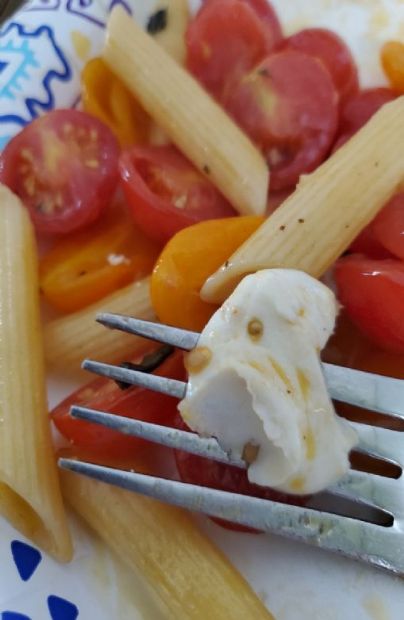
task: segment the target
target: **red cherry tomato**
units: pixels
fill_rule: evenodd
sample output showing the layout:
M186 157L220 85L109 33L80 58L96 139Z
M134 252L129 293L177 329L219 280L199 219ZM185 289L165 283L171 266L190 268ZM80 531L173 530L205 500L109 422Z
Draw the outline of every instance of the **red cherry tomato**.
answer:
M286 40L285 44L288 48L303 52L313 56L321 60L329 72L340 97L341 104L357 92L359 87L357 66L349 49L342 39L336 34L326 29L318 28L308 28L296 33Z
M245 0L209 0L198 13L193 21L189 25L186 36L187 48L187 65L192 74L201 82L208 91L218 99L222 99L236 81L243 75L248 72L275 47L277 34L272 31Z
M333 151L343 144L363 126L384 104L394 100L397 96L392 89L382 87L364 90L360 92L355 96L349 100L343 108L341 114L339 130L339 136Z
M380 260L375 260L356 255L352 255L339 260L336 265L335 274L339 298L352 322L366 335L383 349L395 351L400 353L404 353L404 262L392 259Z
M169 426L173 425L177 409L177 400L171 397L156 393L143 388L133 387L123 390L112 380L100 378L81 388L58 405L51 413L51 417L59 432L75 447L85 449L88 453L107 460L119 457L131 457L140 446L145 445L145 441L116 432L101 426L73 418L70 414L71 405L79 405L128 417ZM183 365L183 354L177 351L161 364L155 374L185 381L186 375Z
M372 225L372 231L375 238L378 242L398 258L404 260L404 193L398 193L391 199L378 215L375 219Z
M116 139L112 133L102 122L86 113L75 110L55 110L33 121L10 141L0 156L0 180L18 194L27 207L38 232L48 234L65 234L84 227L96 220L109 203L114 192L118 181L118 167L119 147Z
M159 241L166 241L180 230L201 220L227 217L236 215L235 211L226 200L206 178L202 176L173 146L135 147L123 153L120 160L120 170L123 189L128 205L139 228L148 236Z
M176 449L175 454L177 467L180 478L183 482L194 484L240 494L287 503L304 505L307 501L307 497L292 496L250 483L246 472L236 467L226 465L182 451ZM219 519L212 520L229 529L238 531L251 532L255 530ZM189 430L178 413L175 419L175 426L183 430Z
M317 59L303 53L287 49L268 57L249 74L243 77L226 101L226 108L257 145L261 148L269 163L271 170L271 191L292 188L297 182L301 174L310 172L318 166L328 153L336 132L338 109L338 96L328 71Z
M364 229L363 229L356 239L354 240L349 249L353 253L357 253L362 254L369 258L379 259L392 258L391 253L387 251L385 247L376 239L374 234L372 224L371 224Z

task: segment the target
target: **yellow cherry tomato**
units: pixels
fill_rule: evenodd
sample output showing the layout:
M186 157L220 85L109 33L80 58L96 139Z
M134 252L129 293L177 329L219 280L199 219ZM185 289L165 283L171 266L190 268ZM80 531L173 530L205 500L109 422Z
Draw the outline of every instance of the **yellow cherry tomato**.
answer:
M86 64L82 72L82 98L84 110L103 121L113 132L123 148L137 143L146 142L149 130L150 121L148 116L127 88L111 70L102 58L94 58Z
M137 228L123 209L115 207L109 211L103 219L89 229L61 240L40 261L40 287L45 299L56 309L63 312L74 312L98 300L133 281L149 274L152 270L161 246L150 240Z
M383 68L391 84L392 88L402 94L404 93L404 44L398 41L391 41L384 44L381 53L381 60Z
M258 216L244 216L204 221L181 230L168 242L158 260L152 275L151 284L151 294L153 307L161 322L187 329L199 331L203 328L216 309L216 305L203 302L200 298L200 290L206 279L228 259L235 251L263 222L265 218Z

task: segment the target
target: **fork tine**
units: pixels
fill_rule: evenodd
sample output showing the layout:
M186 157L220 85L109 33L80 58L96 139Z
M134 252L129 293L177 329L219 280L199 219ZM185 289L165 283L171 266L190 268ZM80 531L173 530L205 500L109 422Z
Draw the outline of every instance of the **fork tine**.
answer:
M179 399L183 399L185 395L187 387L186 383L180 381L142 372L89 360L85 360L82 365L82 368L98 375L103 376L121 382L142 387L174 397Z
M109 328L115 329L146 338L174 346L181 349L189 351L196 346L199 338L199 333L181 329L161 324L112 313L98 313L96 319L98 322Z
M99 424L122 433L151 441L171 448L183 450L192 454L211 459L227 464L242 468L246 468L246 463L241 459L229 455L221 448L216 440L212 438L201 438L197 435L193 433L159 425L145 422L87 408L74 405L71 409L71 415L76 418Z
M388 415L396 419L404 421L404 380L398 379L324 363L323 368L330 396L335 400L344 402Z
M354 470L349 470L351 471L347 474L332 487L326 490L329 492L338 495L342 494L345 497L367 503L382 509L397 517L404 515L404 490L402 480L389 478L377 475Z
M373 564L402 574L404 570L404 555L400 550L400 530L394 527L386 528L371 523L367 523L350 518L309 509L236 494L141 474L117 470L84 462L66 459L59 459L60 467L106 483L194 511L201 512L211 516L232 521L250 527L295 539L357 559L361 558Z
M358 435L359 441L358 449L366 453L383 459L384 460L397 465L402 469L404 465L404 447L403 449L404 436L404 432L358 423L348 422L354 428Z

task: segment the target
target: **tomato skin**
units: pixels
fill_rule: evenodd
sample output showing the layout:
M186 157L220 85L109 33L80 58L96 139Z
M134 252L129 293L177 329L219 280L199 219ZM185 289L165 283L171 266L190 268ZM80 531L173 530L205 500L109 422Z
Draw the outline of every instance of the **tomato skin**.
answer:
M269 53L275 48L276 40L252 7L245 0L210 0L202 6L194 19L190 23L186 33L187 53L187 66L189 70L214 97L221 100L239 78L251 69Z
M135 280L143 277L151 272L161 247L147 238L136 227L122 206L116 207L108 211L103 218L88 230L79 232L57 242L40 260L40 289L46 300L57 310L63 312L74 312L91 304Z
M288 38L285 42L285 47L306 53L315 57L322 61L332 77L335 86L339 94L340 102L343 103L357 92L359 88L358 73L356 65L352 55L349 49L342 39L336 34L326 29L318 28L309 28L300 31Z
M368 258L380 259L393 258L392 254L378 241L374 234L372 223L364 229L361 232L351 245L349 249L353 253L363 254Z
M404 191L397 194L391 199L374 220L372 224L372 231L376 240L390 252L402 260L404 260Z
M18 195L27 207L37 231L44 234L61 235L83 228L96 220L108 205L116 188L118 180L118 163L119 147L117 141L109 129L97 119L81 111L59 109L50 112L34 120L10 141L0 155L0 180Z
M108 460L123 457L131 458L139 449L148 445L146 441L119 433L98 425L72 418L70 414L71 405L79 405L128 417L168 426L173 426L178 400L143 388L133 387L123 390L113 381L105 378L99 378L81 388L60 403L51 413L51 418L58 430L70 443L75 448L85 449L89 455ZM183 364L183 356L182 352L176 352L163 362L155 374L179 380L186 380L186 375Z
M180 479L184 482L234 493L287 503L304 505L308 497L292 497L265 487L258 486L249 482L246 471L236 467L230 466L208 459L196 456L176 449L175 454L176 463ZM244 532L256 532L256 530L220 519L213 518L212 520L228 529ZM175 426L182 430L190 430L178 413L175 419Z
M360 255L352 255L338 260L335 269L335 277L338 293L338 298L345 308L347 314L354 324L370 339L383 349L404 353L404 324L402 318L404 314L404 262L392 259L381 260L369 259Z
M226 108L233 117L263 152L271 168L271 191L283 190L295 186L301 174L307 173L315 169L327 155L331 147L336 132L338 116L338 95L328 72L319 60L301 52L286 49L268 57L249 74L242 78L225 103Z
M121 184L130 210L137 225L151 238L163 243L171 238L176 232L201 220L235 215L235 211L226 200L207 179L202 176L183 155L172 146L156 146L152 147L135 147L121 155L120 162Z
M217 220L205 221L183 230L176 234L164 248L157 262L151 278L151 296L154 309L161 322L190 330L201 331L218 306L201 301L199 293L208 276L217 270L250 235L263 223L264 218L259 216L244 216Z

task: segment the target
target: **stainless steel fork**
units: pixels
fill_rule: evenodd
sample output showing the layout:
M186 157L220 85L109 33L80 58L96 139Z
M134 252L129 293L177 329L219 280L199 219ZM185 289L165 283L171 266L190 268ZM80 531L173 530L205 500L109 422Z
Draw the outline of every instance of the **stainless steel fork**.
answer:
M358 451L389 466L389 474L381 475L352 470L335 485L324 493L313 495L306 508L212 489L147 475L119 470L70 459L59 459L59 466L101 481L198 512L308 543L404 575L404 486L402 473L404 464L404 439L399 431L351 422L359 435ZM323 363L323 368L331 398L385 414L387 423L393 419L404 422L404 381ZM72 416L108 427L118 431L245 469L246 464L243 460L231 457L221 448L216 440L201 438L193 433L169 428L82 407L74 406L71 411ZM113 314L99 314L97 320L105 326L141 336L186 350L191 350L197 345L199 334L167 326ZM126 368L85 360L82 368L123 383L141 386L182 399L186 392L186 383Z

